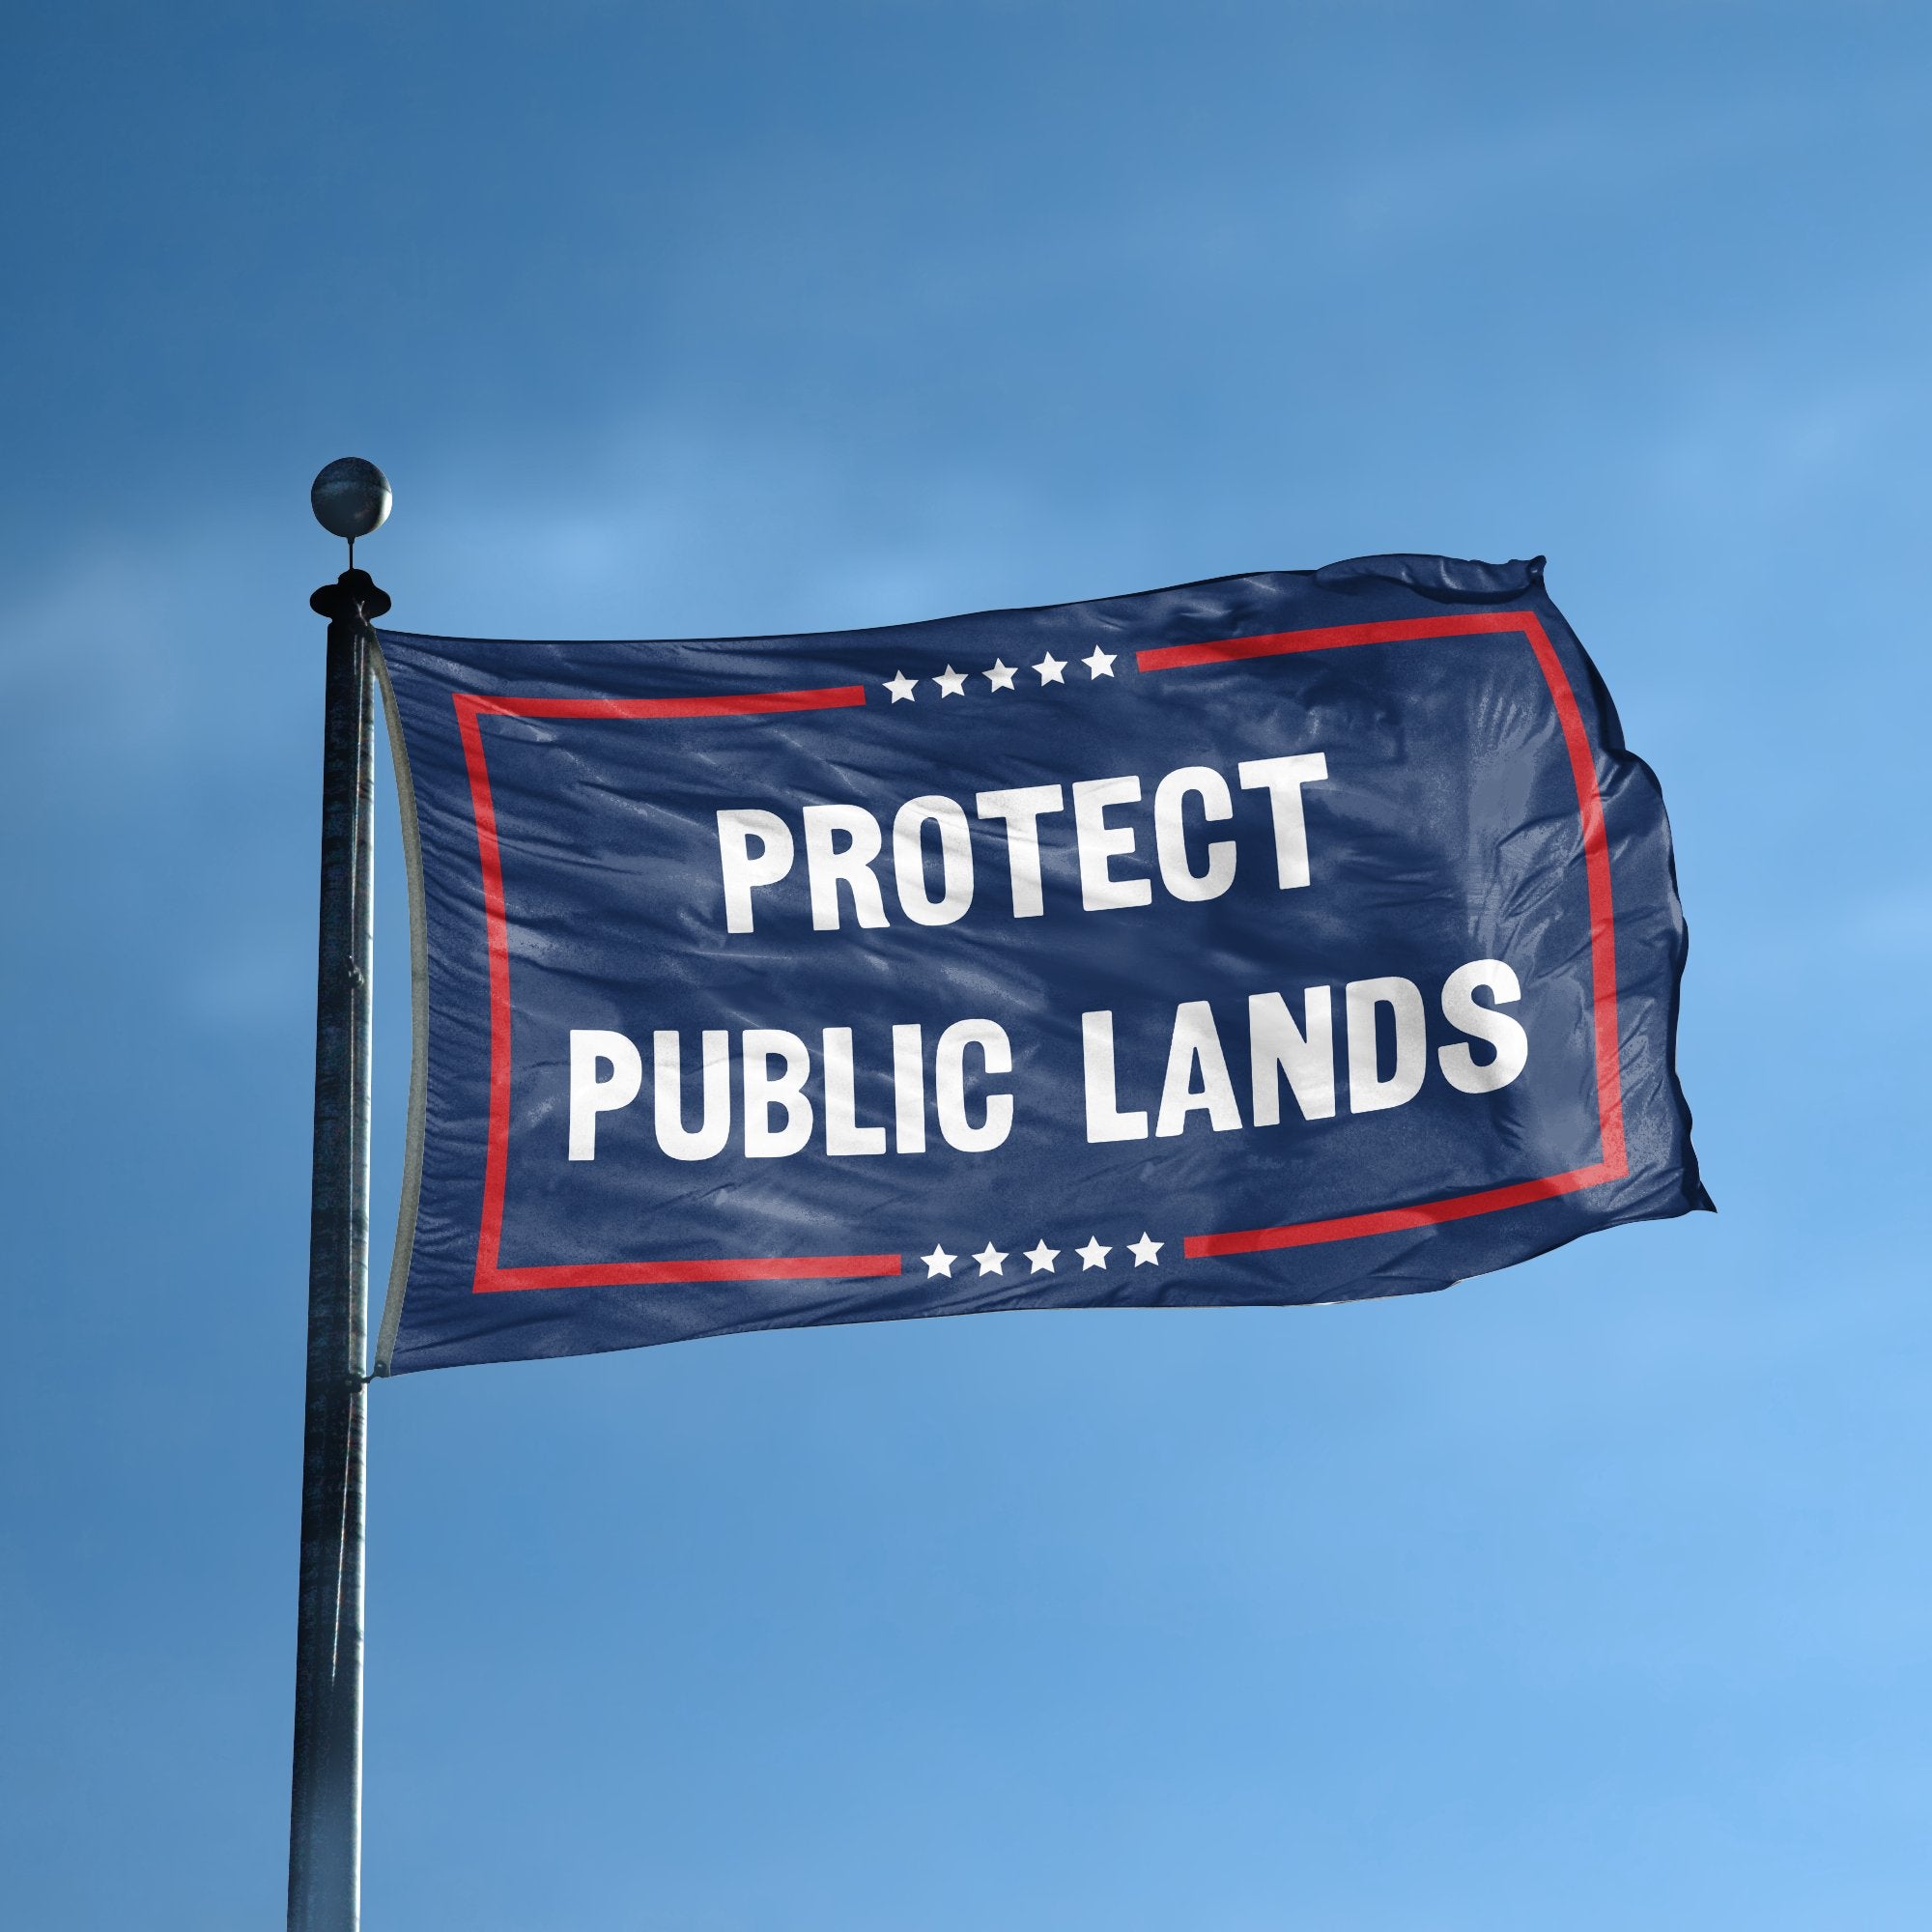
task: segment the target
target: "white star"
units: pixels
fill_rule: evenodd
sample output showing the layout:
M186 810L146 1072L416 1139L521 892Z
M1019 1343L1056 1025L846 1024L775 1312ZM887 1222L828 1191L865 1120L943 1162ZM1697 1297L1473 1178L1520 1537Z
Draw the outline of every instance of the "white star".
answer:
M1013 681L1017 668L1007 667L1002 659L996 659L995 665L981 675L987 678L993 691L1013 689Z
M891 692L893 704L901 701L914 701L916 681L899 672L892 679L884 681L884 687Z
M1096 679L1103 676L1112 677L1116 655L1103 652L1097 647L1086 658L1081 661L1089 668L1091 677Z
M1145 1231L1139 1241L1128 1244L1129 1250L1135 1257L1135 1265L1158 1265L1157 1255L1164 1246L1164 1242L1153 1240Z
M1064 683L1063 674L1066 661L1055 659L1050 652L1033 666L1042 685L1049 683Z
M1000 1275L1003 1271L1004 1263L1008 1258L1006 1253L996 1249L989 1240L985 1248L971 1258L978 1262L981 1277L988 1274Z
M1034 1249L1025 1251L1025 1256L1031 1264L1030 1273L1052 1272L1060 1250L1048 1247L1042 1238Z
M943 697L963 695L966 673L958 672L949 664L944 672L932 679L939 687Z
M1075 1250L1081 1257L1083 1271L1091 1269L1104 1269L1107 1256L1111 1253L1111 1247L1098 1243L1097 1236L1092 1236L1087 1244Z
M936 1244L935 1249L931 1254L920 1258L927 1266L929 1279L939 1276L951 1277L953 1262L958 1258L944 1250L943 1245Z

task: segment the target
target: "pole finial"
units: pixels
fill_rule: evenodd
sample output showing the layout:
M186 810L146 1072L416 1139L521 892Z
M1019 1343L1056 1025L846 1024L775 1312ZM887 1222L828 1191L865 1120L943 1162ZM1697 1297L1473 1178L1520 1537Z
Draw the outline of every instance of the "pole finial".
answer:
M375 464L358 457L344 457L326 465L311 485L311 507L318 522L326 530L348 541L353 569L355 540L375 531L388 517L392 504L392 492L386 475Z

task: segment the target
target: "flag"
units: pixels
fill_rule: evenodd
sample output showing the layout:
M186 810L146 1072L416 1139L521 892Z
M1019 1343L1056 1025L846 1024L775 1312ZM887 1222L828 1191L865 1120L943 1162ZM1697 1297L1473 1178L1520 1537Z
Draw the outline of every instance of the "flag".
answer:
M626 1348L753 1329L1021 1309L1321 1303L1438 1289L1614 1224L1706 1208L1672 1054L1685 938L1660 786L1626 746L1605 688L1529 564L1391 555L1078 603L828 635L649 642L514 642L380 633L412 886L416 1054L402 1226L378 1355L381 1373Z

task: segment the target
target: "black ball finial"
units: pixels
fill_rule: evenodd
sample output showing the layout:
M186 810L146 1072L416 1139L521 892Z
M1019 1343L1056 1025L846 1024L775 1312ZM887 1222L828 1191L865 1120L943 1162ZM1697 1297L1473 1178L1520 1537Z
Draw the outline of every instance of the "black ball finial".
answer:
M310 490L313 515L326 530L350 542L373 532L387 519L393 502L389 480L376 465L358 457L344 457L327 464L316 476Z

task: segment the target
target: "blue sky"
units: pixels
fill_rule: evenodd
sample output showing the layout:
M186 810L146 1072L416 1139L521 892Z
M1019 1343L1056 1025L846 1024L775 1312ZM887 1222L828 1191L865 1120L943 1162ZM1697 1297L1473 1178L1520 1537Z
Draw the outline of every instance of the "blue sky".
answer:
M303 500L316 467L354 450L390 470L398 512L363 554L411 629L504 636L690 635L847 627L1410 549L1497 558L1537 553L1667 792L1692 937L1681 1059L1718 1216L1622 1230L1439 1296L1324 1310L1048 1316L762 1335L619 1356L419 1376L374 1391L366 1903L372 1927L1228 1931L1922 1926L1932 1906L1932 1565L1924 1245L1926 561L1931 16L1914 6L867 5L225 6L22 13L10 22L0 680L7 703L1 1037L10 1346L0 1424L0 1623L11 1669L0 1758L0 1857L20 1924L240 1930L281 1911L298 1469L321 640L306 593L341 566ZM407 1056L400 874L383 851L379 1219L392 1205Z

